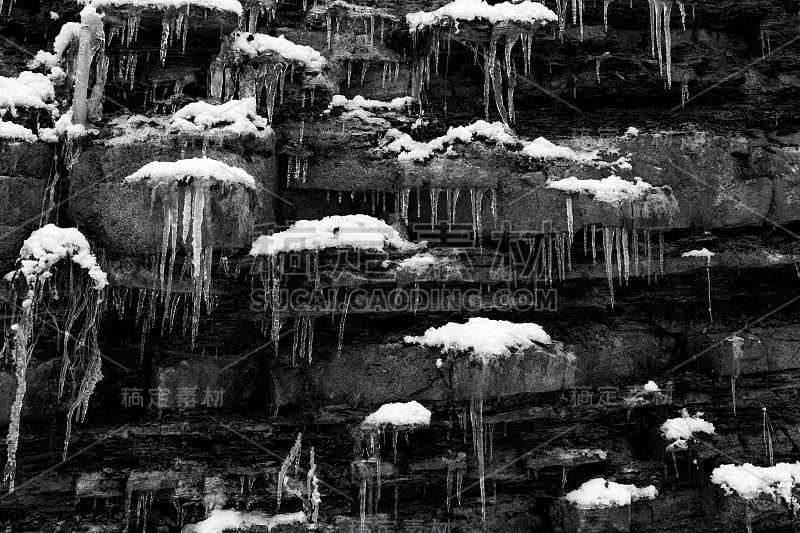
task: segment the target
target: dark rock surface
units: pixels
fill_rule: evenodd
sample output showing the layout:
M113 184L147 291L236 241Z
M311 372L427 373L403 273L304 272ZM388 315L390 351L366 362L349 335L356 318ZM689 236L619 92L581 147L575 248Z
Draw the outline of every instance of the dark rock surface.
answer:
M288 82L275 108L274 138L232 137L216 143L170 135L121 138L110 119L153 110L144 104L154 79L161 90L191 71L185 91L158 111L206 96L210 62L219 49L219 32L236 26L232 18L193 14L186 51L171 45L163 69L159 64L160 13L143 18L134 83L110 79L99 134L80 141L75 164L56 189L58 223L78 226L90 240L114 283L100 329L104 379L97 385L86 422L74 428L68 460L61 462L65 406L57 397L59 331L45 324L29 368L16 491L0 495L0 525L11 531L179 531L217 506L271 513L303 510L300 500L288 496L276 507L279 470L299 432L303 432L303 469L313 445L323 485L320 521L326 531L357 531L363 499L369 531L526 531L595 532L790 531L797 521L781 499L728 496L708 478L720 463L768 465L762 408L769 414L774 462L799 459L799 387L800 133L797 111L800 82L798 0L688 2L684 32L677 4L672 9L673 86L667 91L651 53L647 2L618 0L608 7L609 31L603 31L603 2L586 2L583 42L569 15L564 43L553 27L536 30L530 75L517 79L515 133L526 140L541 136L574 149L596 149L606 164L627 156L633 169L622 174L663 188L646 217L576 196L571 270L547 283L540 254L531 278L530 261L549 234L566 231L565 194L545 187L549 179L607 177L610 167L524 158L517 146L504 148L481 142L453 147L460 157L406 164L379 149L388 124L425 141L484 116L483 74L470 49L454 39L423 94L424 126L412 129L420 108L374 113L386 123L370 124L327 108L331 94L389 100L411 91L413 43L403 24L388 23L383 41L365 47L362 18L353 28L346 23L328 51L322 4L278 3L275 20L262 16L258 29L322 49L331 63L312 99L307 80ZM284 311L280 343L271 341L259 266L246 256L253 236L296 219L365 212L394 223L402 190L408 190L408 226L412 239L430 241L430 252L451 262L439 275L399 273L390 265L404 254L370 254L378 269L340 263L344 254L321 253L321 286L342 301L347 293L455 289L470 293L468 303L454 309L372 307L313 311L297 308ZM182 313L193 287L175 271L175 293L183 297L172 331L141 333L154 280L152 254L160 246L163 219L147 191L122 184L123 178L148 162L205 155L250 171L259 184L255 196L230 193L214 197L213 311L203 317L193 346ZM0 265L11 269L22 241L38 224L55 164L64 163L64 145L0 143ZM403 336L474 316L539 323L559 344L530 350L488 366L404 343ZM37 49L46 48L63 21L77 21L77 4L18 1L0 16L0 76L15 75ZM640 274L621 284L614 266L614 306L610 301L599 231L597 262L583 252L582 229L594 225L653 231L650 261L640 240ZM414 399L433 411L431 427L380 435L380 467L366 451L359 423L382 403ZM658 498L618 508L583 511L565 502L564 494L599 476L622 483L657 486ZM658 427L685 407L715 424L716 435L693 440L688 449L669 454ZM455 222L467 242L456 242L441 193L433 228L430 188L460 190ZM15 386L11 361L2 357L0 369L0 423L7 424ZM488 189L482 202L483 248L473 246L470 189ZM486 524L482 524L475 426L483 430L486 468ZM399 16L445 2L360 1ZM312 357L293 349L302 317L314 316ZM623 400L652 378L672 397L650 396L634 407ZM525 310L510 310L500 295L533 290L542 300ZM683 252L704 246L716 252L707 271L705 259L680 258ZM483 424L470 424L470 402L482 397ZM296 156L309 166L300 182L287 174ZM314 279L287 277L283 288L309 290ZM744 337L742 357L734 362L730 335ZM658 263L657 232L665 236L663 271ZM513 231L537 234L533 251L526 236L514 241ZM607 52L598 83L594 57ZM10 330L10 305L4 304L4 337ZM681 107L681 80L686 80L690 99ZM109 52L116 62L123 51L117 42ZM641 130L637 137L623 136L629 125ZM397 73L383 80L384 62ZM659 209L675 202L669 218ZM489 120L500 119L492 102Z

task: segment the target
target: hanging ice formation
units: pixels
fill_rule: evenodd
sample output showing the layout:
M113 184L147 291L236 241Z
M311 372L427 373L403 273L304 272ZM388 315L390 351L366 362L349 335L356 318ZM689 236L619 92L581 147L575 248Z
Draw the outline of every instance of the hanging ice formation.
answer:
M658 57L661 78L665 78L665 87L671 90L672 80L671 40L670 19L673 0L648 0L650 8L651 44L651 52L653 57Z
M81 25L77 35L77 50L75 44L70 45L71 51L69 55L76 54L68 58L66 72L69 79L73 80L74 88L72 106L72 114L73 122L79 124L87 124L90 119L95 120L100 118L102 114L102 105L104 97L104 90L109 64L109 60L105 53L105 37L102 19L91 6L86 6L81 13ZM95 66L94 85L90 87L92 65Z
M733 335L725 340L731 343L731 357L730 380L732 399L733 412L735 416L737 409L736 392L736 382L740 373L740 362L743 356L743 351L744 339L737 335Z
M224 195L238 195L246 205L250 193L255 190L255 179L243 170L212 159L203 158L182 160L174 162L157 162L149 163L125 179L125 183L148 187L151 192L151 211L157 200L161 208L163 224L161 245L156 257L152 287L141 292L136 317L141 318L145 299L149 302L149 313L143 323L143 342L147 333L156 323L156 304L163 302L161 332L170 331L182 295L173 296L173 278L178 251L178 242L182 243L186 251L186 262L192 283L191 302L184 301L184 332L188 326L193 347L198 333L202 303L205 303L206 312L210 312L216 303L211 293L211 269L213 264L214 234L212 227L212 203ZM236 234L243 236L248 232L244 219L229 221ZM178 275L184 275L185 266Z
M68 388L70 392L63 456L65 460L73 421L84 421L88 408L88 403L97 383L102 379L101 358L98 342L99 321L105 308L107 276L100 267L85 238L76 228L59 228L51 223L32 233L22 246L20 253L20 267L3 278L10 283L13 296L11 315L11 334L1 354L10 359L13 364L17 383L14 401L11 407L7 443L7 460L3 473L3 481L12 493L15 486L16 461L20 431L20 419L27 387L26 372L36 344L41 317L46 316L53 318L56 306L64 311L58 324L61 365L58 393L61 398Z
M302 433L299 433L287 456L284 460L278 473L276 494L277 502L277 508L280 509L283 493L296 497L302 501L305 514L310 518L315 527L318 521L319 510L321 502L321 496L319 489L318 466L315 461L315 452L312 446L309 452L309 467L304 473L300 467L302 447Z
M684 76L681 81L681 107L685 107L685 105L690 98L689 91L688 79Z
M241 32L241 31L223 39L219 53L209 66L208 81L208 98L217 101L229 101L235 97L242 98L255 97L259 108L265 108L268 121L272 122L275 105L282 103L283 99L286 74L290 72L290 84L293 80L295 67L299 67L305 74L318 73L323 68L326 62L319 52L310 47L296 44L282 37L274 37L265 34Z
M376 29L378 34L378 38L382 43L388 26L390 32L398 20L396 16L383 9L340 2L332 2L322 6L312 8L311 14L325 19L328 50L333 49L335 42L340 38L340 33L355 34L355 38L360 43L371 47L375 45Z
M604 31L608 33L608 9L613 0L603 0L603 9Z
M265 16L265 22L267 23L275 17L277 6L277 0L251 0L243 2L243 6L247 11L247 31L254 33L257 31L258 25L258 20L260 16ZM239 22L242 27L243 20Z
M522 72L526 75L530 73L534 32L534 27L507 22L492 24L488 43L468 41L459 30L453 32L449 21L443 21L436 25L426 26L412 30L414 57L412 68L412 87L411 96L420 101L422 91L430 79L431 69L436 73L443 39L445 36L447 53L449 54L451 39L463 40L464 45L476 52L479 46L483 51L484 91L484 111L488 120L490 107L490 99L494 94L494 103L504 123L511 124L515 122L514 94L517 83L518 68L512 52L519 41L522 55Z

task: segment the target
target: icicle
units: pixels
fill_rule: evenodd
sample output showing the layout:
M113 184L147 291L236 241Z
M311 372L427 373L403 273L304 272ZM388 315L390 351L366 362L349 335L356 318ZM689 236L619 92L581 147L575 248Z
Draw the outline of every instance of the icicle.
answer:
M622 239L621 228L615 228L614 233L616 244L616 251L617 265L618 279L621 287L623 283L623 269L622 246Z
M387 71L388 69L388 62L384 62L383 64L382 81L382 88L386 89L385 88Z
M164 66L167 53L167 49L170 36L171 25L171 21L168 12L165 12L162 18L162 29L160 45L160 61L162 66Z
M734 335L725 340L730 341L732 350L731 365L731 374L730 378L733 412L735 417L737 411L736 388L736 382L740 373L740 362L743 356L743 347L744 341L741 337Z
M596 264L596 225L592 224L590 228L591 240L592 260L592 264Z
M710 264L711 258L710 255L707 259L706 271L707 273L707 296L708 306L709 320L711 324L713 324L713 320L711 300L711 291L710 268Z
M347 66L347 87L349 88L351 84L352 71L352 67L353 67L352 61L348 61Z
M677 3L680 11L682 28L685 33L686 29L686 23L685 25L686 17L686 13L685 4L683 0L677 0Z
M483 402L482 398L476 397L472 397L470 401L470 418L472 429L473 448L476 456L478 467L482 517L482 523L486 524L486 500L485 477L484 433L483 414Z
M664 276L665 272L665 262L664 258L665 248L665 237L663 231L659 231L659 274Z
M474 235L474 244L478 246L482 249L482 235L483 231L482 220L482 199L486 189L470 188L472 216L472 228Z
M621 229L621 238L622 250L624 266L624 281L626 286L628 285L630 273L630 264L629 247L628 240L629 236L629 232L628 228L623 226Z
M633 263L634 265L634 273L638 278L640 275L639 246L638 229L634 228L632 232Z
M608 32L608 11L609 5L614 1L612 0L603 0L603 12L604 28L605 32Z
M360 85L363 86L365 78L368 68L369 64L368 61L363 61L362 64L362 70L361 74Z
M602 229L603 235L603 248L605 263L606 274L608 282L610 294L610 303L613 309L615 303L613 281L613 267L612 263L613 257L613 253L614 233L613 228L604 226Z
M650 231L644 230L645 242L645 246L646 252L645 256L646 260L646 266L648 285L650 284L651 272L651 263L652 259L651 246L651 235Z
M429 192L430 194L431 218L431 230L437 225L438 215L438 203L440 194L442 189L441 188L431 187Z
M366 507L367 485L367 480L365 476L361 481L359 493L360 521L360 527L359 532L364 533L366 530Z
M294 462L296 471L299 460L302 443L302 433L298 433L296 440L287 456L284 460L280 469L277 482L277 507L280 508L283 489L288 473L290 467Z
M352 292L348 292L345 297L340 320L339 327L337 349L337 358L341 356L343 338L348 311L350 306L350 302L352 294Z
M688 79L684 76L681 82L681 107L683 108L690 98L689 91Z
M491 190L492 194L491 206L490 206L493 222L494 227L497 227L498 218L497 203L497 188Z
M773 429L771 422L767 413L767 408L762 406L762 429L765 448L765 454L769 462L770 466L774 466L774 456L772 439Z
M666 67L666 80L665 85L667 89L671 88L672 81L671 64L671 42L670 19L673 0L648 0L650 7L651 37L651 52L654 58L657 52L661 76L664 77Z
M457 205L458 199L460 195L460 189L457 188L452 190L452 200L450 218L449 222L452 224L456 222Z

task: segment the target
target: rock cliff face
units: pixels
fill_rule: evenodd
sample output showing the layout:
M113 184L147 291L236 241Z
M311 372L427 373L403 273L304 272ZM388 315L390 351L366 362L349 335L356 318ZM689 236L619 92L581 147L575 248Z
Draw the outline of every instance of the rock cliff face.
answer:
M709 478L719 464L795 463L800 457L800 291L800 41L800 4L797 0L611 1L543 2L566 21L524 26L521 40L511 40L516 29L479 20L410 33L405 15L440 8L445 2L362 1L355 3L245 2L243 17L223 9L138 7L122 2L104 12L102 54L89 61L87 83L103 90L102 112L87 119L88 135L59 134L57 142L38 134L59 119L40 110L0 108L0 119L32 129L39 141L0 138L0 267L13 269L24 238L49 221L82 230L110 276L109 301L99 328L104 370L85 423L74 428L68 460L60 462L65 404L57 397L63 333L44 319L28 372L14 493L0 495L0 524L12 531L188 531L215 509L284 513L314 510L305 467L316 462L322 500L317 527L332 531L790 531L797 521L796 499L728 494ZM211 277L197 326L191 303L199 296L190 247L179 247L169 294L158 281L170 214L152 191L123 181L150 161L173 161L204 156L244 170L255 178L254 190L219 187L210 193L202 237L215 248L204 265ZM402 267L415 252L330 249L271 259L248 255L253 240L299 220L360 213L383 219L433 254L424 267ZM479 316L541 325L555 342L522 350L488 365L403 340L430 328ZM68 2L9 0L0 5L0 76L16 77L39 49L48 49L64 23L79 21L82 5ZM250 97L269 124L245 131L218 125L177 129L172 113L195 100L217 104ZM657 498L608 508L582 509L564 496L595 477L658 489ZM371 437L359 423L383 403L420 401L434 413L429 428L389 428ZM704 412L716 432L668 452L659 426L683 410ZM618 174L631 188L639 177L646 191L607 202L585 189L557 190L551 182L573 177L596 184ZM242 53L259 40L243 30L313 47L325 57L324 67L274 52ZM17 385L13 358L0 356L0 424L8 424ZM653 6L673 7L666 24L672 45L653 39ZM3 282L4 338L11 343L15 296ZM64 115L75 98L71 78L56 87L55 105ZM483 119L509 137L449 130ZM302 468L284 464L302 432ZM536 156L537 137L552 140L547 157ZM714 252L712 258L681 256L703 247ZM101 83L99 56L109 60L107 81ZM55 306L53 324L67 312ZM641 388L652 379L659 393Z

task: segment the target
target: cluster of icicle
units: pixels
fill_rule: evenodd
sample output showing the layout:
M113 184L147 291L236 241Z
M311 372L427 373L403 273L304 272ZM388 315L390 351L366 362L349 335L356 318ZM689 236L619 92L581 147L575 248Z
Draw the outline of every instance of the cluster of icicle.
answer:
M13 298L11 334L0 354L10 358L14 366L17 384L14 402L11 407L7 443L7 460L3 473L3 483L7 485L10 492L14 490L21 417L21 413L27 388L26 374L43 321L43 316L62 316L54 327L58 333L59 350L62 359L58 390L59 399L64 395L68 375L70 379L70 394L63 454L66 459L73 420L82 422L87 414L89 401L97 384L103 378L98 339L100 319L105 307L107 276L100 268L83 235L74 228L63 229L50 224L34 232L23 246L20 256L21 268L6 275L5 280L11 283L14 295L25 295ZM62 313L56 315L56 306Z
M363 14L344 16L337 16L335 9L328 9L325 16L326 24L327 46L329 50L333 49L333 44L340 39L340 32L346 32L348 40L354 36L359 43L374 47L377 30L379 41L383 42L388 23L388 30L393 31L395 18L383 15L370 8L362 8Z
M172 331L178 307L183 303L183 327L184 335L188 329L193 347L198 333L202 304L204 304L208 313L215 307L215 299L211 293L211 277L214 249L211 208L213 195L226 193L228 189L249 188L246 184L230 182L220 179L193 177L182 179L148 180L137 177L138 173L128 177L125 181L132 184L144 183L151 191L151 213L157 201L161 208L163 220L161 245L153 265L153 280L151 288L140 291L137 304L136 323L142 327L142 353L147 334L157 323L157 308L162 306L161 334ZM173 294L173 277L180 241L187 250L186 260L180 271L181 278L188 271L192 281L191 302L181 294ZM218 162L208 158L209 164ZM183 160L189 162L198 160Z
M431 218L430 222L432 230L444 221L449 225L456 223L456 217L458 202L464 189L458 188L430 187L427 195L423 195L421 187L415 189L416 201L416 217L420 219L421 213L422 197L427 196L430 204ZM491 192L491 211L494 223L497 224L497 190L492 188L471 187L466 189L469 194L472 230L476 246L482 242L483 220L482 214L484 197ZM333 190L338 203L342 203L343 197L348 196L352 202L360 195L362 202L370 205L371 213L386 212L388 203L386 191L353 191ZM412 192L412 187L402 187L394 195L394 211L405 221L409 220L410 201ZM446 215L445 220L439 220L439 205L442 193L445 193ZM331 202L331 191L327 190L326 201Z
M637 277L645 275L649 284L653 275L664 274L664 257L665 245L664 232L660 230L655 231L624 226L604 226L600 228L602 235L602 245L604 261L610 296L610 303L613 307L615 303L614 288L614 260L616 256L618 286L628 285L631 273ZM583 252L585 257L591 252L592 264L596 262L598 249L596 241L597 225L592 224L583 228ZM658 246L658 272L653 272L652 263L654 246ZM641 256L640 247L643 240L645 268L641 268ZM658 243L654 242L654 233L657 233Z
M387 77L391 83L397 83L400 71L400 61L383 61L382 84L382 88L386 88ZM364 59L361 63L360 85L363 86L370 63L370 62ZM355 61L348 60L346 68L347 68L347 88L351 87L353 70Z
M484 109L487 120L489 116L490 98L493 93L496 107L503 121L509 125L515 122L514 94L517 83L518 67L512 55L514 47L519 41L523 59L520 71L526 76L531 72L532 47L534 35L532 30L511 26L492 26L488 47L478 43L466 42L473 51L477 63L482 55L484 75ZM446 40L444 46L449 59L454 30L451 26L433 26L424 30L412 33L414 52L414 61L412 67L412 97L420 99L423 88L430 82L431 70L438 75L443 33Z
M255 97L258 107L263 103L266 108L268 122L272 122L276 100L279 105L283 103L285 82L288 73L290 83L294 83L295 71L295 64L273 57L265 57L257 61L253 60L243 62L234 58L228 50L228 45L224 41L219 55L210 63L208 79L208 97L213 100L227 102L237 97L241 99Z
M299 498L303 503L305 514L312 520L313 528L317 525L321 500L319 488L318 466L315 461L315 452L312 446L309 451L309 467L305 473L305 479L303 479L300 464L302 448L302 433L299 433L289 453L283 462L278 475L276 497L279 510L284 492L289 495ZM288 474L292 471L293 475Z

